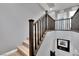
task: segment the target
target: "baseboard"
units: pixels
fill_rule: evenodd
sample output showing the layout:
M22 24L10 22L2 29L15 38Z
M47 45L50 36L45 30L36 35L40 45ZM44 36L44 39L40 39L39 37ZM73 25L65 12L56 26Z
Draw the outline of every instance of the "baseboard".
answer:
M1 55L2 56L7 56L17 51L17 49L13 49L15 50L12 50Z

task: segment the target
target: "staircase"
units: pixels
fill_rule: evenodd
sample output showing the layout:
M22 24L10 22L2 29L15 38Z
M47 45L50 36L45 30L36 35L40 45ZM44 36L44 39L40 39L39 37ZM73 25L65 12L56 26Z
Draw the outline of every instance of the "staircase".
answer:
M47 31L51 31L55 30L55 21L49 14L48 16L47 10L44 16L43 14L42 18L41 16L35 23L33 19L30 19L29 22L29 38L28 38L22 42L22 44L17 47L17 51L9 55L10 56L36 56L37 53L39 49L40 48L44 38L47 32ZM74 16L77 14L79 15L79 13L77 13L79 10L79 8L76 13L72 18L72 19L71 23L76 21L74 21L75 17L77 21L79 18L79 17ZM74 25L78 30L79 28L78 29L79 24L76 24L76 27L73 23L71 26L71 30L72 30L74 29ZM70 18L66 19L63 20L69 20ZM56 21L58 21L57 19ZM60 21L62 21L61 19Z
M22 42L22 44L18 46L16 51L15 52L10 54L9 56L36 56L37 53L39 49L40 48L44 38L48 30L49 31L56 29L55 28L55 20L53 20L53 18L49 16L47 10L44 15L39 18L35 23L33 19L30 19L29 22L29 38L28 38Z
M46 12L45 15L42 16L42 17L40 17L35 23L33 19L31 19L29 20L29 38L28 38L22 42L22 44L17 47L17 51L14 52L14 53L10 54L9 56L36 56L36 55L40 47L41 47L41 44L42 44L43 40L47 32L47 31L52 31L55 30L55 20L49 15L48 14L46 10ZM79 15L79 13L77 13L79 11L79 9L77 11L76 14L72 17L72 21L71 22L74 22L75 17L77 21L79 19L79 17L76 17L75 15L78 14ZM79 29L79 27L78 28L79 24L76 24L76 26L73 23L71 27L71 30L73 30L74 29L74 25L77 29ZM65 19L65 20L68 20L68 19ZM58 20L56 20L57 22ZM61 19L60 21L62 21ZM70 18L69 18L70 19ZM78 26L77 25L78 25Z
M29 39L27 39L23 41L22 44L17 47L17 51L9 55L10 56L29 56Z

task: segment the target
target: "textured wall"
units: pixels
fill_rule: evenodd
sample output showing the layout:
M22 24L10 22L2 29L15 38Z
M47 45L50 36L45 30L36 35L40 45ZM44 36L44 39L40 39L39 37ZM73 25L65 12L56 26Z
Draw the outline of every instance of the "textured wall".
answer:
M47 33L43 42L37 54L37 56L49 56L50 54L50 50L53 51L55 51L56 56L69 56L78 55L79 57L79 33L71 31L51 31ZM57 49L57 38L70 40L70 52L68 52L61 50Z
M2 54L6 52L14 49L21 43L22 43L23 40L27 37L28 37L29 29L29 24L28 20L31 18L35 19L35 20L41 15L44 15L42 14L43 12L43 11L38 4L28 3L22 4L24 3L20 4L12 3L8 4L10 3L5 4L1 3L0 6L0 54Z

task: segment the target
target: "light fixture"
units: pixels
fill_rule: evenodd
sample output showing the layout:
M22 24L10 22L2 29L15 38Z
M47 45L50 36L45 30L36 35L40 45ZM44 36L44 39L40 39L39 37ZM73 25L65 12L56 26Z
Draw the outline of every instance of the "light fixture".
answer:
M52 9L54 8L50 8L50 11L54 10Z

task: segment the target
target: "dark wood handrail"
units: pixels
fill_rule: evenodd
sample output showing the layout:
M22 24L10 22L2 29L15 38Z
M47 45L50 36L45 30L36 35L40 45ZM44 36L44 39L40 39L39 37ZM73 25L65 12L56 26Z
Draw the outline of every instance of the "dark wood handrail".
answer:
M31 56L35 56L37 53L42 43L43 39L45 35L45 32L49 30L54 30L55 28L55 23L52 17L48 15L48 14L47 10L44 16L43 14L43 16L39 18L39 21L38 19L35 23L33 19L30 19L29 22L29 55Z
M56 21L51 17L48 13L48 17L52 18L51 19L51 20Z
M46 15L41 16L38 20L36 20L33 24L33 25L37 23L40 19L44 17Z
M72 18L67 18L63 19L59 19L54 21L61 21L66 20L70 20Z

